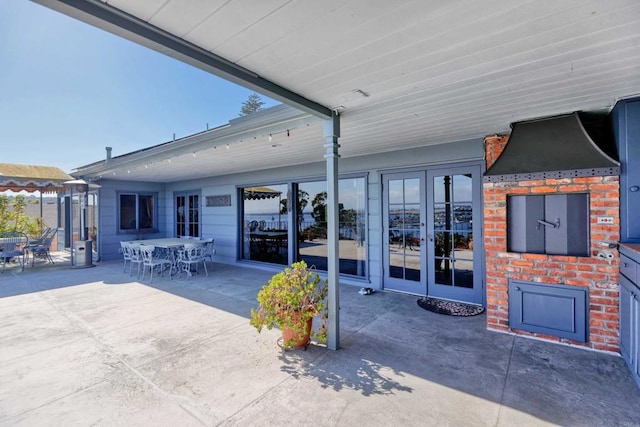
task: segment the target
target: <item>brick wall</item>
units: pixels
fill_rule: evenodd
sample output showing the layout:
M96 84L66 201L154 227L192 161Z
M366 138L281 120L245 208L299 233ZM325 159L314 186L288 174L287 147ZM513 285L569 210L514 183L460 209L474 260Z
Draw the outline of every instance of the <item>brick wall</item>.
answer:
M610 250L614 255L613 259L603 259L596 255L604 249L597 244L603 241L617 242L619 238L619 176L606 176L604 177L572 178L537 180L503 183L483 183L486 265L487 321L489 329L508 330L525 335L531 335L546 339L615 352L619 351L618 277L619 267L619 258L616 250ZM507 252L507 216L506 207L508 195L566 193L587 191L590 195L590 231L591 257L561 256ZM509 278L549 284L563 284L588 288L589 307L588 342L584 343L545 335L510 329L508 319L508 282ZM503 136L494 136L485 138L485 149L488 168L504 148L507 138ZM597 224L597 216L614 216L614 225Z

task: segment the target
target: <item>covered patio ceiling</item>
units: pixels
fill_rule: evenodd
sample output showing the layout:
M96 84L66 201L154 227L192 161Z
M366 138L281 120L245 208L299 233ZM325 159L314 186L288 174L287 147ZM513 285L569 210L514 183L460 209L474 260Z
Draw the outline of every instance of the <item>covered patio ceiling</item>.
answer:
M309 123L280 142L269 141L267 133L256 133L251 141L231 141L234 161L224 154L193 155L187 175L181 162L163 163L161 173L148 165L137 172L136 180L171 181L324 160L319 115L330 109L341 112L341 155L345 157L453 142L508 131L511 122L581 110L609 110L618 99L640 94L640 4L637 0L495 1L381 1L359 0L297 1L293 0L196 2L185 0L153 0L138 2L123 0L36 0L42 4L234 81L247 77L245 85L304 110ZM123 163L111 172L113 179L132 179L130 165ZM226 67L213 67L199 54L210 55ZM180 46L187 47L199 55L191 55Z

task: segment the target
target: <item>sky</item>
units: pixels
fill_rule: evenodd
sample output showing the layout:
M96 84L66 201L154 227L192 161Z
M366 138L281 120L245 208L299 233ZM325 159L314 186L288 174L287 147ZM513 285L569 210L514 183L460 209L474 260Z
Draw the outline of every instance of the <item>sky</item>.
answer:
M182 137L221 125L237 117L243 103L252 92L205 72L29 1L23 0L0 0L0 163L10 163L55 166L67 172L105 158L105 147L110 146L116 156L171 140ZM261 95L265 108L279 103Z

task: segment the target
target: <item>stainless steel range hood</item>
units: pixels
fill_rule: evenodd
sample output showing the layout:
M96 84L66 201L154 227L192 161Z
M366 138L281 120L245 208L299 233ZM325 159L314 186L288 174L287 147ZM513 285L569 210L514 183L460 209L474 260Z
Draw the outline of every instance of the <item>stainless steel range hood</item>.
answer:
M620 175L620 168L612 135L607 117L584 113L575 112L570 114L513 123L511 135L504 150L498 159L485 173L484 182L501 182L557 178Z

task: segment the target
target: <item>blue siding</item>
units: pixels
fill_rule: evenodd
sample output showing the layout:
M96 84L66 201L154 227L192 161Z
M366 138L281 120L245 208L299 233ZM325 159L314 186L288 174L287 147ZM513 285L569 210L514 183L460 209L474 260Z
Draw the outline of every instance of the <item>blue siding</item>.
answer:
M199 191L201 195L201 237L216 239L216 262L235 263L237 259L238 235L238 210L237 187L278 183L298 180L325 179L327 163L320 161L312 163L265 170L249 171L243 173L162 184L103 180L100 199L103 259L118 259L119 242L128 236L116 233L117 221L116 214L117 202L116 197L117 191L153 191L159 194L159 219L160 233L152 237L173 237L174 217L174 194L187 191ZM385 171L459 162L482 162L484 153L482 139L477 139L358 157L340 159L340 174L363 174L368 176L367 188L368 262L369 272L367 286L382 288L382 217L380 177ZM206 196L230 194L232 203L230 207L205 207ZM343 278L341 282L362 286L362 279ZM323 141L319 135L318 144L322 147Z
M105 260L116 259L122 257L119 253L120 241L135 239L135 235L126 234L122 234L118 232L117 194L122 191L131 192L152 192L158 194L158 205L157 209L159 233L148 235L149 238L166 236L166 214L163 207L166 203L165 190L165 184L125 181L101 180L100 183L98 211L99 215L99 251L101 259Z

